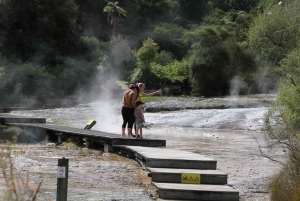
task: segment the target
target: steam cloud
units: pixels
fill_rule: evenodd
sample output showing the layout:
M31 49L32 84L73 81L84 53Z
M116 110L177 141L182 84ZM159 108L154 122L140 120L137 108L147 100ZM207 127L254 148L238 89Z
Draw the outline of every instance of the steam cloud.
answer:
M240 77L236 76L230 81L230 96L238 96L240 94L241 90L245 90L247 87L247 85Z

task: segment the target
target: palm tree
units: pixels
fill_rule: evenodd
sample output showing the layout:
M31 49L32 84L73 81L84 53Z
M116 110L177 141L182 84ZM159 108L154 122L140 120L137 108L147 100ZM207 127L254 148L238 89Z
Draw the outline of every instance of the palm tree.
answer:
M107 22L108 21L110 20L110 23L113 25L112 36L115 36L115 32L116 20L118 17L124 16L126 17L127 12L122 8L118 6L118 2L112 3L113 2L109 2L107 5L107 6L104 7L103 12L108 14Z

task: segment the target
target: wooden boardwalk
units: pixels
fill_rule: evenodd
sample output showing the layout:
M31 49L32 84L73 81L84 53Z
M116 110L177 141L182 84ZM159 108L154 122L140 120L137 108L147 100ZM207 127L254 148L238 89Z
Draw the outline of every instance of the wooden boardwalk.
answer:
M166 140L142 138L144 139L121 138L121 135L98 131L46 124L46 119L42 118L36 118L17 116L4 113L0 113L0 123L4 125L11 125L18 126L36 133L44 133L48 140L57 141L62 134L70 136L87 137L92 138L99 146L103 146L105 152L118 153L134 159L141 164L144 169L148 171L148 175L152 177L152 183L158 190L160 200L202 200L239 201L239 192L227 185L227 174L217 170L217 161L206 157L202 155L186 151L166 148Z
M171 149L166 148L162 147L157 148L138 146L126 146L123 145L119 146L122 150L124 152L128 151L133 152L137 160L141 161L142 166L144 167L177 168L202 169L216 169L217 161L206 157L205 156L186 151Z

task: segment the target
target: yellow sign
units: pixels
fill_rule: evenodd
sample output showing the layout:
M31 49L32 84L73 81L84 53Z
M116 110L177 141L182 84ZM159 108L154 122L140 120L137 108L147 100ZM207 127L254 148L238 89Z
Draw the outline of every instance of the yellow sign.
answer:
M87 124L87 125L91 125L94 121L95 120L90 120Z
M181 176L181 183L192 184L200 184L201 179L201 175L199 174L192 174L182 173Z

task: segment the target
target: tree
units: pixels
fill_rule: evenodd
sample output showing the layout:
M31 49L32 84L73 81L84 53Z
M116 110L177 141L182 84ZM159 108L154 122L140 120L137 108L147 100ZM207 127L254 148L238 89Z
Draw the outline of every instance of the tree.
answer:
M192 22L194 22L198 23L202 21L204 16L208 13L208 10L206 6L206 1L202 0L201 1L197 0L179 0L180 6L180 10L179 10L181 17L182 17Z
M260 55L261 54L269 60L274 62L276 64L288 54L288 52L295 48L297 45L297 41L299 41L300 21L300 1L294 0L287 3L283 6L279 6L278 3L272 5L267 7L264 12L260 14L255 18L250 27L248 34L248 41L251 47L258 51Z
M219 27L214 27L211 26L207 27L203 27L198 29L191 37L194 40L190 54L189 62L190 74L190 80L192 87L194 95L223 95L227 93L229 88L228 79L228 67L230 63L230 59L228 51L222 46L223 41L225 41L230 35L227 31Z
M188 31L188 30L182 27L175 24L167 23L160 23L155 26L154 31L154 37L155 41L159 44L160 48L173 53L176 58L178 59L182 59L187 53L190 46L190 44L186 43L184 36Z
M239 44L235 36L223 27L219 26L203 26L190 35L193 44L189 57L190 83L191 83L194 95L205 95L209 96L216 95L225 95L229 93L230 85L230 80L237 76L238 76L248 84L254 81L249 75L256 70L255 56L245 45ZM245 87L244 94L248 88Z
M60 62L62 57L76 53L76 47L80 37L77 32L77 16L78 8L73 0L66 0L64 1L56 0L34 1L30 0L18 1L8 0L1 9L1 14L3 17L2 22L4 26L4 35L0 38L4 38L2 49L3 55L8 57L13 55L20 58L24 61L32 59L35 61L38 59L42 65L54 65Z
M118 2L112 3L113 2L109 2L104 8L103 11L105 14L106 12L108 16L107 21L111 20L110 21L111 25L112 23L113 28L112 32L112 36L115 36L116 22L119 16L120 17L124 16L126 17L127 12L122 8L118 6Z
M287 160L279 174L275 177L271 183L271 189L270 191L272 200L292 200L294 199L299 200L300 174L299 163L300 165L300 109L299 105L300 99L300 79L299 75L300 71L300 60L299 56L300 48L297 47L287 55L287 57L280 62L280 69L281 75L278 93L278 100L276 106L269 110L265 118L266 128L272 140L271 143L280 145L283 149L288 150Z
M235 10L240 11L244 11L248 12L253 8L259 3L259 0L229 0L230 3Z
M132 76L131 81L131 82L135 82L143 80L143 82L147 82L147 83L151 84L154 82L153 77L154 79L153 75L150 70L150 65L158 55L159 46L150 38L147 39L143 41L143 46L138 50L136 54L137 62L137 66L138 66Z

